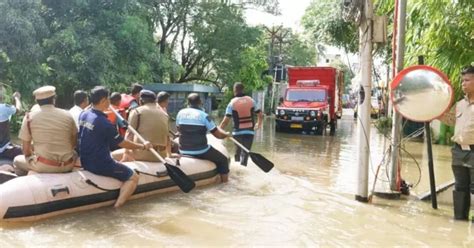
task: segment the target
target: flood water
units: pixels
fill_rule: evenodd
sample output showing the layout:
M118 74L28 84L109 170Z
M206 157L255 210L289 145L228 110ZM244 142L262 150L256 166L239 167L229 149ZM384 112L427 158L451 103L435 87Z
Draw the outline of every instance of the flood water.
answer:
M452 205L440 203L438 210L432 210L430 202L419 201L414 197L403 197L399 200L387 200L375 197L372 205L355 201L357 170L357 122L348 114L340 120L336 136L320 136L299 134L275 133L273 119L267 118L263 129L257 133L253 150L264 155L275 163L275 168L267 175L251 163L247 168L232 164L229 183L192 190L191 194L177 193L152 196L148 198L129 202L118 211L108 207L90 211L66 215L35 223L13 224L0 223L0 247L40 245L45 246L176 246L384 246L455 246L474 247L473 227L471 223L452 221ZM412 192L427 190L427 172L423 152L424 143L410 142L405 145L419 160L421 170L412 162L407 161L401 169L405 179L415 183L421 174L421 182ZM452 174L449 168L449 146L434 146L438 182L452 178ZM370 177L373 178L377 166L387 148L387 141L373 129L371 133L371 160ZM226 143L232 153L234 145ZM383 175L378 180L385 180Z

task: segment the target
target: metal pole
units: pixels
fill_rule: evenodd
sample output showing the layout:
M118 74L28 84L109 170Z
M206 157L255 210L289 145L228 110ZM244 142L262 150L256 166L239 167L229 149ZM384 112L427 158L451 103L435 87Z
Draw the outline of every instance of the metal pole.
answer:
M390 172L390 190L397 192L399 191L397 183L398 173L399 145L401 138L401 121L402 119L399 113L393 110L392 135L392 142L391 146L392 148ZM406 10L407 0L398 0L398 7L397 31L396 52L396 73L400 72L403 68L404 64L405 46L405 37L406 15Z
M427 143L428 161L429 176L430 182L430 189L432 205L433 209L438 209L437 200L436 187L434 170L434 166L432 148L432 142L431 135L430 122L426 122L424 123L425 133L425 139ZM424 57L422 56L418 56L418 64L423 66L424 62Z
M270 113L273 113L274 111L275 94L276 80L278 67L276 64L274 71L274 73L272 85L272 91L270 107ZM282 72L283 74L283 71Z
M428 156L428 164L429 172L430 184L431 198L433 210L438 208L437 203L436 186L435 182L434 169L433 161L432 146L431 137L430 122L425 122L424 126L425 128L426 140L427 144Z
M359 27L360 39L361 73L361 77L359 97L359 104L358 145L359 149L358 166L358 177L357 192L355 199L362 202L368 202L368 179L370 148L370 111L371 105L370 101L371 97L371 93L372 57L372 22L373 8L371 0L366 0L363 7L361 23Z

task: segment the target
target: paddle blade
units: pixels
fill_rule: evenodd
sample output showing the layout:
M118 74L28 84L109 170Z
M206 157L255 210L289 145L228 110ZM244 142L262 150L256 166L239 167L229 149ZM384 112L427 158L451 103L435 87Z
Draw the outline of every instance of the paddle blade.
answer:
M196 186L194 181L188 176L179 168L175 166L165 163L165 166L167 170L169 176L179 187L183 192L187 193L189 192Z
M253 162L265 172L267 173L268 172L274 167L274 164L270 161L261 155L261 154L250 152L249 155Z

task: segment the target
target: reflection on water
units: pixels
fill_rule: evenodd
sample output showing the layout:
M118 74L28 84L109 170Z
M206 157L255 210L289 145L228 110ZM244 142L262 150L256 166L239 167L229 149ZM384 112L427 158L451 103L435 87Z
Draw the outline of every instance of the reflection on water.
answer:
M258 167L250 163L248 167L233 165L229 184L194 190L191 194L175 193L129 202L120 211L107 208L62 216L41 222L25 224L0 224L0 247L19 245L93 246L130 245L136 246L147 245L219 246L262 245L324 246L355 245L443 245L474 246L474 237L469 223L451 221L451 206L441 204L439 210L432 210L429 202L422 202L415 200L403 200L391 201L375 198L374 205L360 203L354 200L357 159L356 122L346 115L340 122L336 137L275 133L272 119L266 119L264 130L257 133L254 149L274 162L277 167L266 175ZM373 131L371 135L371 177L386 147L384 138ZM422 150L423 144L409 144L411 150ZM227 143L232 150L234 145ZM411 170L409 165L405 170Z

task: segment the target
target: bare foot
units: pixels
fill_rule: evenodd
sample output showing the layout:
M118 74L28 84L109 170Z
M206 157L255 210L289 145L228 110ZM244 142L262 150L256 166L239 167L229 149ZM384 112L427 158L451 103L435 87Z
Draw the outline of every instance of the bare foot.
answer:
M221 179L221 183L225 183L228 182L228 174L221 174L220 177Z

